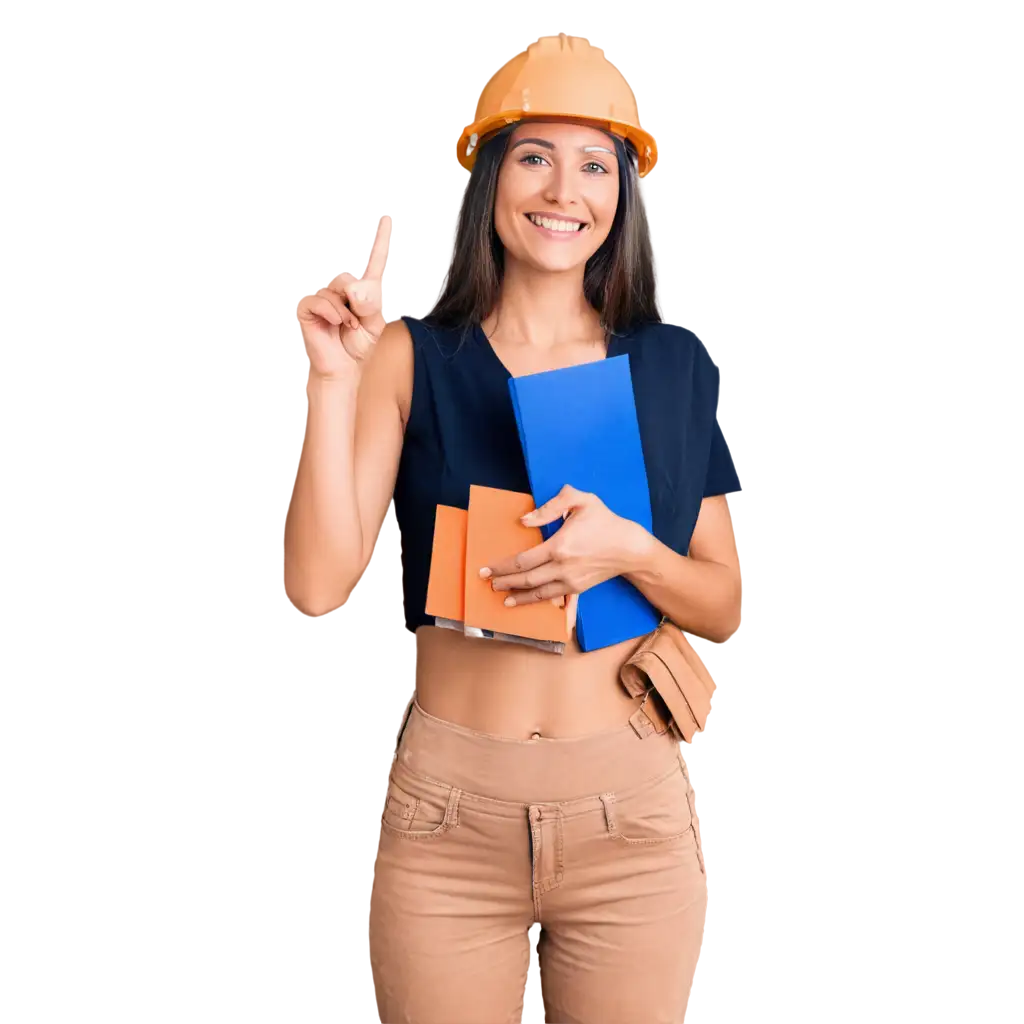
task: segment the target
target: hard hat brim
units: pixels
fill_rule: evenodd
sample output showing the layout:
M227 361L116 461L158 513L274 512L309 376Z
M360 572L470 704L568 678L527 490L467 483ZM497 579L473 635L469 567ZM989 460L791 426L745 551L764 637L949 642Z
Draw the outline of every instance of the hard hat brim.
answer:
M648 132L637 126L618 121L550 112L514 110L507 110L483 118L467 126L463 131L458 143L457 156L460 164L468 170L473 170L477 152L491 134L508 124L520 121L533 120L565 121L593 125L632 142L638 153L638 176L643 177L652 169L657 160L657 147L654 139Z

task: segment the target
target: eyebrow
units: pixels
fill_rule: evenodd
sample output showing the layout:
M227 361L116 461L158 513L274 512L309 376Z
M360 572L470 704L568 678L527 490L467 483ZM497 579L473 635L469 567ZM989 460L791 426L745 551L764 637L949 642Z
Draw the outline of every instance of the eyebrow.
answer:
M534 137L530 137L517 140L510 149L514 149L521 145L528 144L535 144L553 151L556 147L550 141ZM592 145L579 147L581 152L601 151L614 155L614 150L601 146Z

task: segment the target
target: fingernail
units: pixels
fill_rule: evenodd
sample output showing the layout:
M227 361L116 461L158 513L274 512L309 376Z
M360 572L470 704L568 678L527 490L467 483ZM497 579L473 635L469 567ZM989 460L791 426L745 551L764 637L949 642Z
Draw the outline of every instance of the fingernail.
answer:
M511 607L515 605L515 598L509 595L503 602L505 606Z
M489 579L492 575L492 571L488 568L484 567L479 570L480 577L484 579Z

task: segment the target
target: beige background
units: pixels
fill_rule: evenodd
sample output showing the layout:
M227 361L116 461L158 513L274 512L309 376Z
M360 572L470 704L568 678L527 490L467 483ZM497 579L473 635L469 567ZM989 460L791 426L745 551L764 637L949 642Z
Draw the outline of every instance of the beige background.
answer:
M393 547L386 542L345 627L316 629L285 614L276 585L278 518L300 410L291 322L293 292L332 266L354 259L379 205L445 210L455 203L451 135L471 85L518 38L564 18L525 12L46 12L0 13L0 637L0 1022L366 1022L365 884L389 746L406 687L406 644L393 628ZM1020 508L791 506L745 502L736 510L749 582L742 641L712 655L723 693L710 732L694 755L694 775L713 877L708 943L695 989L695 1021L1020 1021L1024 1005L1019 959L1024 863L1020 617L1023 533ZM571 24L636 29L642 19L635 13L571 15Z

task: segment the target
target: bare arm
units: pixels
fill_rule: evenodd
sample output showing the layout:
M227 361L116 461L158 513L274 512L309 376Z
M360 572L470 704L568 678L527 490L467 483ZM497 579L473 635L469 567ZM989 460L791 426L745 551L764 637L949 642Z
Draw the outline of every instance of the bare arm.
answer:
M741 574L732 523L725 494L704 498L686 556L680 555L645 531L636 532L642 538L624 575L659 609L680 628L714 642L724 642L738 629L740 622L741 596Z
M412 385L412 345L407 326L400 320L387 324L358 372L339 379L322 379L311 371L307 385L308 413L305 437L285 530L285 588L291 602L308 615L321 615L344 604L368 564L394 491Z
M380 220L368 263L361 279L342 272L328 286L302 298L296 311L311 368L307 383L308 414L304 442L285 526L284 549L284 587L291 602L307 615L321 615L343 604L366 568L390 502L399 464L412 388L413 360L411 335L401 320L386 325L381 313L381 282L389 247L392 221L386 215Z
M566 485L556 496L523 518L527 526L539 526L566 517L566 521L551 537L528 549L481 568L497 591L510 591L505 603L519 604L578 594L612 577L624 576L680 628L718 643L724 641L739 627L741 590L739 564L726 495L704 497L686 557L676 553L640 524L614 514L597 495ZM574 621L575 609L571 600L567 612L568 622Z

